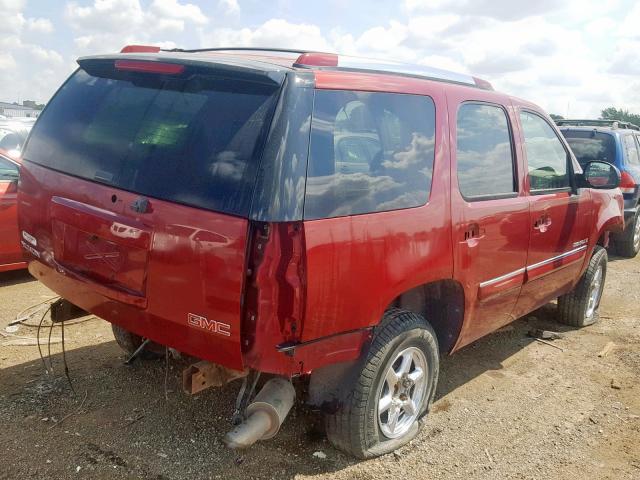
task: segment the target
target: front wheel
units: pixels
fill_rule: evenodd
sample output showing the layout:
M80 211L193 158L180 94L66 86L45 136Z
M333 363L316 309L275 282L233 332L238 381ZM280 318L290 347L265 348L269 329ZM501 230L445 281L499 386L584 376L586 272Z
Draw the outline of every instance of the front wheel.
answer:
M617 253L622 256L628 258L634 258L640 250L640 213L637 213L625 229L623 233L616 235L615 240L615 245Z
M328 438L335 447L359 458L368 458L388 453L409 442L419 432L419 419L427 413L435 393L439 368L439 357L437 340L432 328L421 316L404 310L390 309L386 313L373 339L371 347L361 366L357 380L337 412L326 416L325 421Z
M565 324L576 327L583 327L593 324L597 320L598 310L603 290L606 277L607 265L607 253L605 249L597 245L589 262L588 267L583 276L572 291L558 298L558 306L559 320Z

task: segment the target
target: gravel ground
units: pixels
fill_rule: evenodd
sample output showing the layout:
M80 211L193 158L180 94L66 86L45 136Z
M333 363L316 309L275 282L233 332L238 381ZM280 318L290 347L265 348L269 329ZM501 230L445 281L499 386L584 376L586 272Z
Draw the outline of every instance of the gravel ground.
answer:
M239 383L191 397L182 394L179 383L182 364L172 359L165 392L165 362L141 361L130 367L123 365L123 355L113 340L108 323L92 318L65 328L68 364L76 393L72 392L64 376L59 342L52 345L53 374L46 375L35 345L7 345L9 338L0 336L0 479L31 478L137 478L154 479L257 478L380 479L384 478L573 479L640 479L640 302L640 260L611 259L599 323L581 330L570 330L553 323L555 305L550 305L443 360L436 402L418 438L395 454L364 462L356 461L333 449L324 439L319 416L301 406L296 407L275 439L260 443L242 454L227 450L220 441L227 429ZM23 272L0 273L0 332L23 309L53 294ZM559 349L536 341L525 335L533 327L565 332L564 338L552 342ZM22 327L16 334L28 337L36 336L34 328ZM611 341L616 347L604 358L597 354ZM54 341L61 335L56 327L51 335Z

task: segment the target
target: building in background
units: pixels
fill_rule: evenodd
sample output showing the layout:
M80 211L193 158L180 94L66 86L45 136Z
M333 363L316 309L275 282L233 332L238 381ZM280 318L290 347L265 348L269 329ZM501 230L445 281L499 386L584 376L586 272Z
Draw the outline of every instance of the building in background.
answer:
M24 101L22 105L15 103L0 102L0 115L9 118L24 117L33 118L37 118L41 112L43 106L31 101Z

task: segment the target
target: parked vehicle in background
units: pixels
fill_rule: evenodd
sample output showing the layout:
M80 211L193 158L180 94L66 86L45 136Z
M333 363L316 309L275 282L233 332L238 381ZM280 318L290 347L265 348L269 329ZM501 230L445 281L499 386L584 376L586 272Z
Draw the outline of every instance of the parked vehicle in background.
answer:
M624 232L613 235L614 244L618 253L625 257L632 258L636 256L640 249L640 127L627 122L612 120L557 120L556 122L572 149L578 161L582 165L595 160L606 161L616 166L621 172L621 183L620 188L624 197L625 228Z
M149 344L164 345L206 361L184 371L185 387L190 391L244 377L238 404L245 420L224 439L233 448L274 436L294 400L291 378L308 380L308 401L325 410L327 435L334 446L363 459L389 452L413 439L435 396L441 353L450 353L557 298L559 320L576 328L595 322L606 274L608 234L623 226L619 171L608 162L589 162L581 170L551 119L538 106L494 91L485 80L436 69L320 53L274 50L218 49L187 51L131 46L119 54L80 58L80 67L51 100L37 122L25 148L19 196L21 239L30 256L29 272L70 302L113 323L117 341L132 356ZM259 373L273 375L248 407Z
M14 160L0 153L0 272L24 268L27 266L20 243L17 218L17 198L19 171L19 164Z
M31 118L19 119L21 118L4 119L0 119L0 153L15 159L20 157L21 150L32 127L36 119Z

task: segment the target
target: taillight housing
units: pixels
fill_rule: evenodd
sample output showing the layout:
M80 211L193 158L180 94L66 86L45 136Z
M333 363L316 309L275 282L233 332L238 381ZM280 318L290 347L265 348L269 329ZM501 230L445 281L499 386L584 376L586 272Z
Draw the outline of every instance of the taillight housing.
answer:
M628 172L624 171L620 173L621 175L620 187L619 187L623 194L634 194L637 186L636 182L632 176Z
M250 240L248 248L246 275L245 279L241 333L242 349L246 364L253 368L260 366L260 370L275 371L281 367L283 353L277 352L276 347L285 344L296 344L301 340L306 302L306 260L303 222L280 222L276 223L252 222L250 226Z

